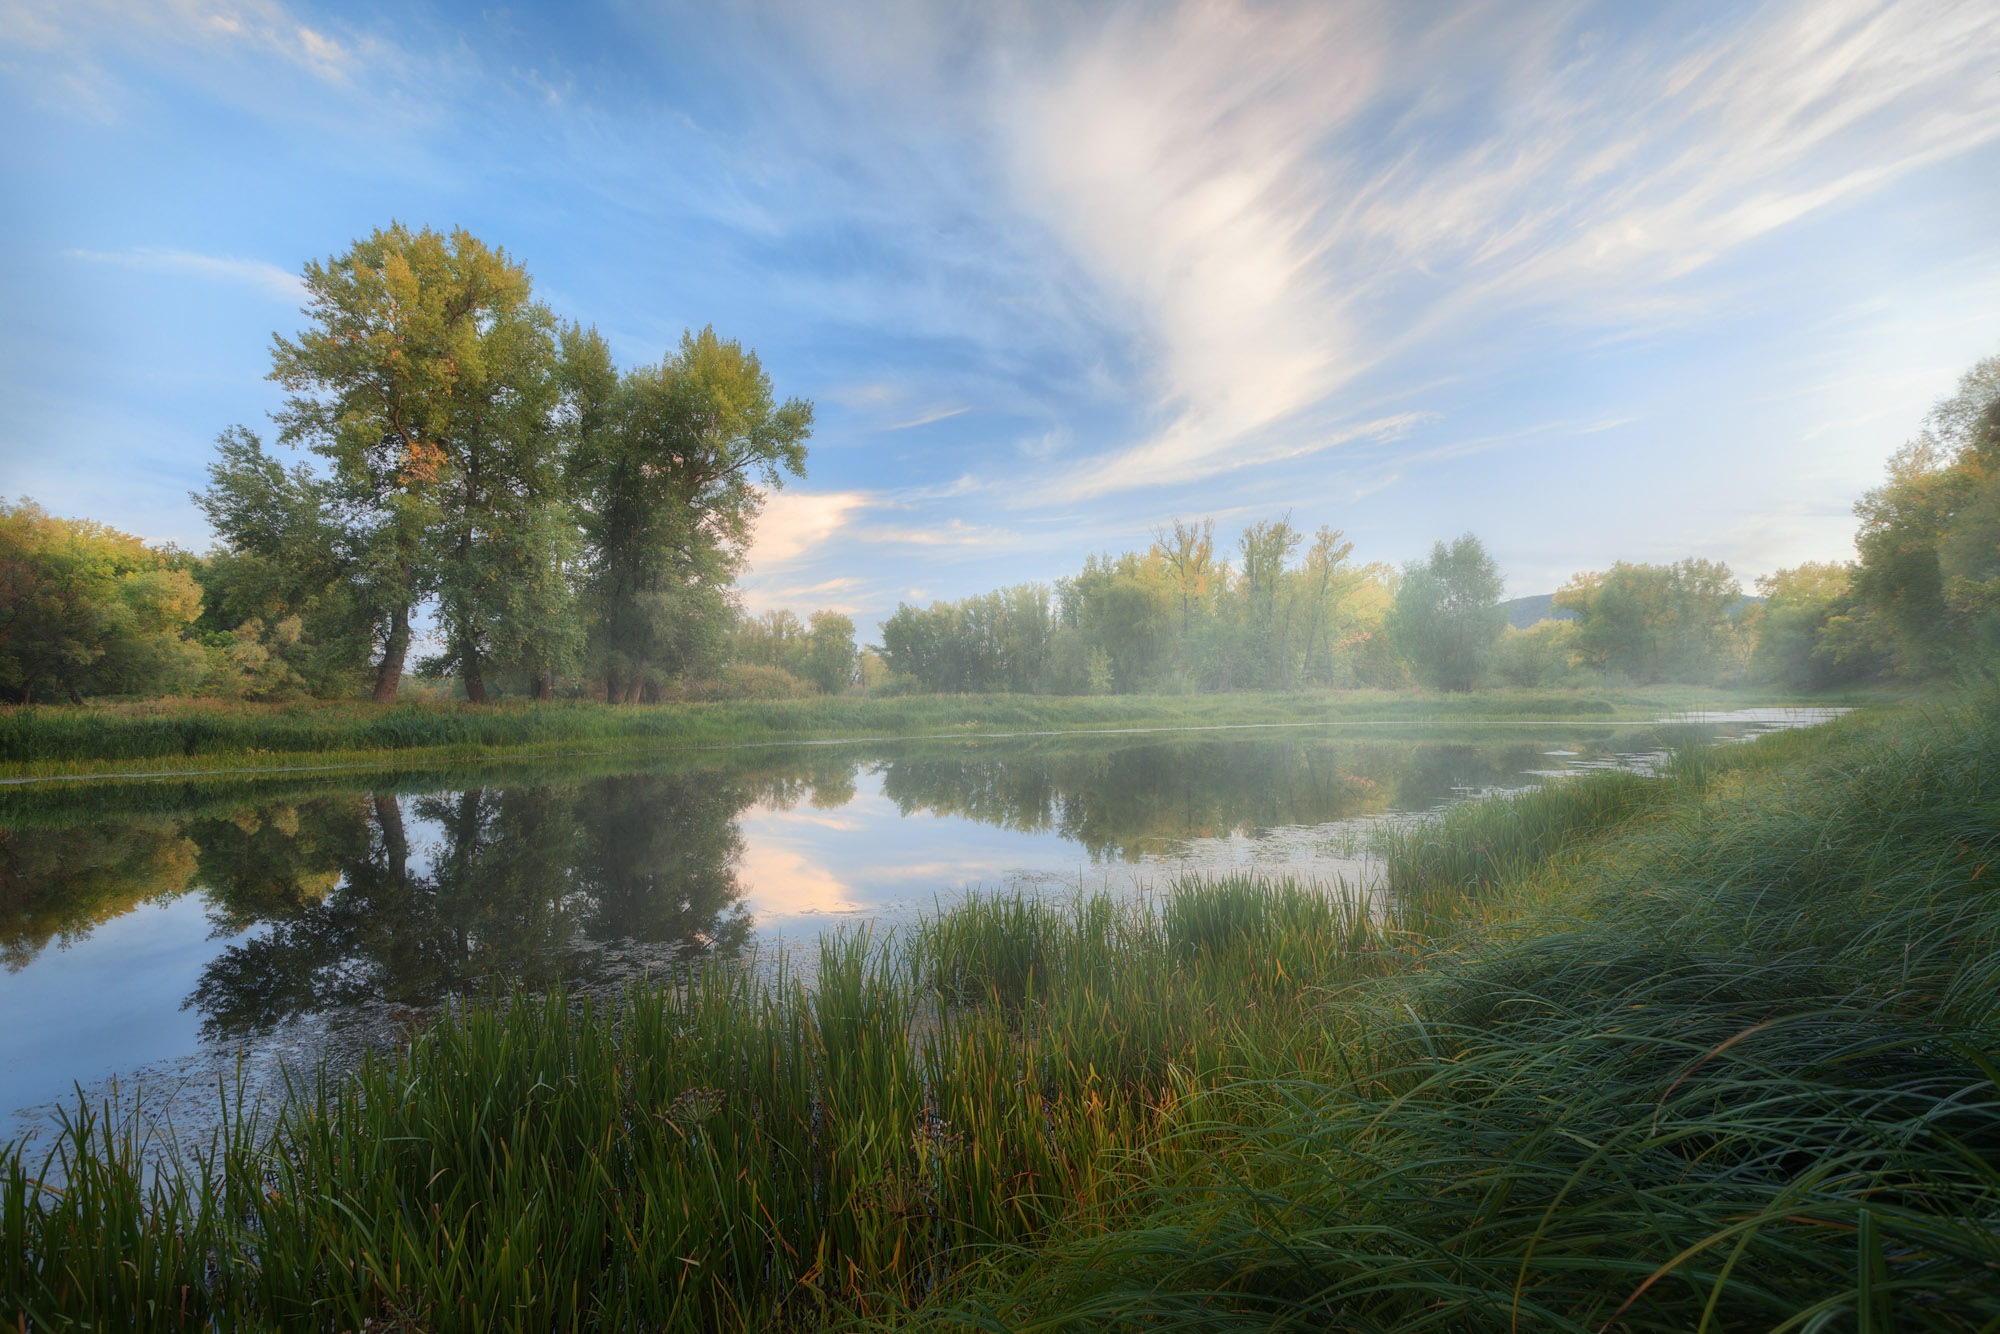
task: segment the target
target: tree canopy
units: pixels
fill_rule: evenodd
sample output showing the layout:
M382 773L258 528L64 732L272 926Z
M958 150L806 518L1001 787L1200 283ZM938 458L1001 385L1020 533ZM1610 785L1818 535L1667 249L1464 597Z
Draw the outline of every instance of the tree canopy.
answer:
M1507 621L1499 605L1505 585L1498 567L1475 535L1467 533L1449 543L1436 542L1427 561L1411 563L1402 574L1390 615L1389 630L1420 681L1437 689L1467 692L1482 683Z
M138 538L93 521L56 518L27 500L0 504L0 689L21 702L105 694L154 695L182 693L198 684L206 672L206 657L185 633L200 614L201 591L179 553L151 548Z

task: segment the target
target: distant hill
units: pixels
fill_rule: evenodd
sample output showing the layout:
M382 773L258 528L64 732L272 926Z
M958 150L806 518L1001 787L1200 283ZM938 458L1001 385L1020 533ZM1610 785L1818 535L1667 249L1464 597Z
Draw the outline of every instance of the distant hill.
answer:
M1567 620L1576 620L1576 613L1565 609L1553 608L1554 593L1526 596L1502 602L1500 606L1507 613L1510 626L1519 629L1526 629L1546 619Z
M1509 624L1518 629L1527 629L1544 620L1577 620L1575 612L1554 607L1552 594L1525 596L1500 603L1501 608L1507 612ZM1736 616L1748 607L1762 602L1763 597L1749 596L1740 599L1729 607L1729 615Z

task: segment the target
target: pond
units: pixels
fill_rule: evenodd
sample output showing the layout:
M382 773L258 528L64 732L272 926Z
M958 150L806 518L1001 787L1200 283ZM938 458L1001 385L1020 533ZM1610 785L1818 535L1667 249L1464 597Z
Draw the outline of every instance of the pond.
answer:
M1250 869L1369 886L1368 827L1478 793L1594 766L1647 767L1692 724L1670 719L1658 724L1561 723L1257 728L891 742L683 752L653 759L484 767L468 773L293 773L259 780L10 786L0 798L0 1140L32 1131L79 1088L94 1101L141 1087L154 1106L213 1099L217 1079L259 1083L328 1051L338 1060L390 1039L437 1005L496 986L603 988L716 951L772 957L841 924L886 930L939 902L973 890L1140 893L1180 875ZM1698 730L1725 741L1819 721L1831 711L1773 709L1707 716Z

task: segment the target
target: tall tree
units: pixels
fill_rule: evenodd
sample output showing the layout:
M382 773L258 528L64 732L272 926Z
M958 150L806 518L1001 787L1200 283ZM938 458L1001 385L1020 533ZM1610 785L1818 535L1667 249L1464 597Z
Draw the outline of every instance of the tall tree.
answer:
M1868 493L1855 508L1861 524L1856 540L1860 559L1854 571L1853 590L1868 637L1887 647L1905 674L1926 676L1969 656L1987 655L2000 646L2000 355L1978 362L1962 379L1955 393L1932 408L1923 431L1892 457L1886 484Z
M1476 536L1468 533L1450 543L1436 542L1427 561L1409 564L1398 587L1389 622L1389 631L1419 680L1437 689L1468 692L1481 682L1492 651L1506 625L1506 615L1498 605L1505 585L1497 566Z
M545 308L532 301L529 276L521 266L460 228L447 235L391 224L330 259L304 267L309 327L295 339L274 336L272 377L290 393L277 418L284 442L307 445L329 461L354 558L353 582L375 626L380 652L373 692L378 702L394 699L405 666L414 608L431 593L440 593L447 662L462 672L469 696L481 700L501 571L513 529L531 521L552 480L548 417L554 406L555 325Z
M657 366L633 371L601 410L601 420L580 434L572 460L574 482L591 548L596 650L609 701L627 702L656 696L668 676L683 672L718 642L728 623L727 594L767 488L782 486L785 475L803 476L813 405L796 398L779 403L756 355L707 328L684 336L679 349Z
M1238 538L1242 561L1239 592L1243 605L1247 678L1265 689L1291 687L1291 643L1293 614L1292 579L1286 565L1304 537L1291 525L1289 512L1277 519L1250 524Z
M209 466L209 487L191 496L223 544L203 561L199 576L205 596L201 628L212 634L260 637L288 620L297 619L300 631L291 664L309 690L320 695L348 693L365 672L373 635L372 617L356 597L352 577L359 559L340 511L338 487L305 465L287 469L267 454L256 434L240 426L225 431L217 440L217 456Z
M1306 625L1301 678L1308 682L1314 680L1316 667L1322 674L1330 668L1337 646L1343 642L1354 619L1354 610L1347 605L1350 595L1366 578L1346 565L1354 546L1339 529L1323 525L1317 531L1299 573L1299 588Z

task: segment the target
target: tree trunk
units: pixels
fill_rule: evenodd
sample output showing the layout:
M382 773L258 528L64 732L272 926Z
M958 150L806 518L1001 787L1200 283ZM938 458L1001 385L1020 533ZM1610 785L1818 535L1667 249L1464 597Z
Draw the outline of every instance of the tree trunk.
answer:
M378 665L373 692L373 700L379 704L393 703L396 699L411 637L409 607L397 607L391 614L390 631L385 643L383 657Z
M464 687L469 701L476 704L488 704L490 700L483 677L483 672L478 664L470 662L465 666L462 675Z
M531 678L531 693L533 698L538 701L552 701L555 682L552 675L538 673Z
M386 793L374 793L372 799L377 824L383 836L384 850L392 864L395 879L399 884L406 878L407 850L407 839L400 806L394 796Z

